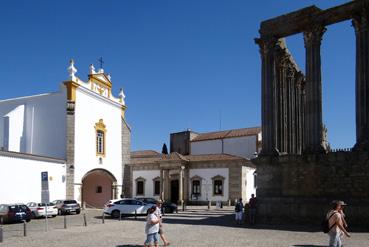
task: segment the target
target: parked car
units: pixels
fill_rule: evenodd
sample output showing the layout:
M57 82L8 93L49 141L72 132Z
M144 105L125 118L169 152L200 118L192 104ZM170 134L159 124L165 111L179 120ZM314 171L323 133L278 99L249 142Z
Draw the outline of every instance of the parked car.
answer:
M7 223L20 222L24 221L28 222L31 220L32 216L31 210L25 205L23 204L0 204L0 223L2 224Z
M34 219L35 218L45 217L47 213L48 218L49 217L55 217L58 213L58 208L52 203L51 202L47 204L47 211L46 208L46 204L44 203L43 203L30 202L26 204L31 211Z
M73 213L80 214L81 210L81 208L79 204L76 200L55 200L51 202L56 205L55 206L57 209L58 215L68 214Z
M172 213L177 211L177 204L169 202L163 202L162 207L162 212L167 213ZM134 199L140 200L146 203L151 204L156 204L157 200L157 199L149 197L138 197Z
M146 214L148 213L148 209L153 205L151 204L147 204L139 200L138 200L131 198L124 198L122 199L116 199L108 201L104 206L104 213L109 215L114 218L118 218L120 215L125 214Z

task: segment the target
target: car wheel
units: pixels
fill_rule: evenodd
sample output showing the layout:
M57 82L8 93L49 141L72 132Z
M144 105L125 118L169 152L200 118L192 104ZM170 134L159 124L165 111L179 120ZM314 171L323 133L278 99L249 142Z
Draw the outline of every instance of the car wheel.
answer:
M30 219L26 219L26 222L30 222L32 220Z
M37 218L35 212L32 212L32 218L35 218L33 219Z
M78 210L77 209L76 214L80 214L80 210Z
M60 209L58 209L58 215L62 215L62 210Z
M112 217L115 218L119 218L120 216L120 211L118 210L114 210L111 214Z
M52 215L53 218L57 216L58 215Z

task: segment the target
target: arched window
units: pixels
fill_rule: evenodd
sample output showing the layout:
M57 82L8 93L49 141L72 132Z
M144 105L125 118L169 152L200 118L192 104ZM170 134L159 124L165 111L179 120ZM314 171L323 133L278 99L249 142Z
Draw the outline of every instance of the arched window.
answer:
M105 145L106 141L106 127L101 118L98 123L95 124L96 136L96 155L105 157L106 151Z

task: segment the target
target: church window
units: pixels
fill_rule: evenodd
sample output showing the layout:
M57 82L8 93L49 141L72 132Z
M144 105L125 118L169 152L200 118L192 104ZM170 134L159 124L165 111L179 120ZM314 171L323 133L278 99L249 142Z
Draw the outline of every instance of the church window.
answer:
M158 176L159 177L155 177L153 180L153 195L155 196L160 195L160 189L161 191L160 184L160 177Z
M154 181L154 195L160 195L160 181Z
M213 182L213 195L223 195L224 191L224 182L225 178L222 176L218 175L212 178Z
M201 193L201 191L200 180L193 180L192 183L192 194L196 195L200 195Z
M145 185L145 179L142 177L140 177L136 179L136 195L144 195L145 193L145 189L144 191Z
M106 127L101 118L98 123L95 124L96 136L96 155L98 156L102 156L104 157L106 153L105 142L106 144Z
M96 193L102 193L102 186L97 186L96 189Z

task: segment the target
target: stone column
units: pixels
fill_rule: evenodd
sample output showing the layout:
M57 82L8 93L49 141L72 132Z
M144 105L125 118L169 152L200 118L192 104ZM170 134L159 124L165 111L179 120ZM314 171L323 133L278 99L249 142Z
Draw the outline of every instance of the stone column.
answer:
M278 40L274 37L264 37L259 39L255 39L255 42L259 45L260 49L261 58L262 64L262 71L261 75L262 81L262 96L261 94L262 102L261 101L262 109L262 135L263 137L261 155L265 155L278 154L278 151L276 150L275 125L276 125L274 115L275 106L274 101L274 89L275 72L274 68L275 62L275 58L274 49L276 45Z
M309 153L317 153L325 151L323 146L322 137L323 132L322 129L322 97L321 74L321 63L320 48L322 37L326 29L320 25L314 25L311 29L304 32L304 41L306 52L306 85L305 89L306 93L305 110L304 146L304 152Z
M170 187L170 182L169 173L169 169L165 169L167 170L164 170L164 198L165 201L169 201L170 199L170 193L169 195Z
M361 12L354 17L352 22L355 30L356 40L356 100L356 143L354 147L357 150L369 150L369 33L368 22L369 20L368 9L365 5Z
M160 199L163 200L164 200L165 195L164 194L164 171L162 168L160 171Z
M182 165L180 169L179 180L179 197L180 205L183 206L183 193L184 195L183 190L183 183L184 171L185 167L183 166Z

